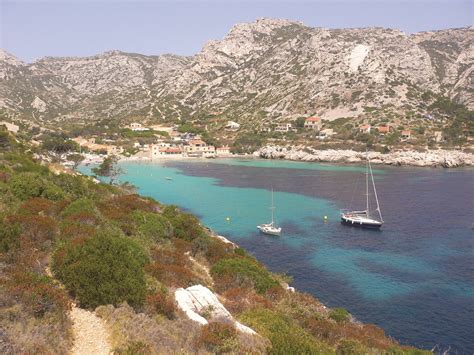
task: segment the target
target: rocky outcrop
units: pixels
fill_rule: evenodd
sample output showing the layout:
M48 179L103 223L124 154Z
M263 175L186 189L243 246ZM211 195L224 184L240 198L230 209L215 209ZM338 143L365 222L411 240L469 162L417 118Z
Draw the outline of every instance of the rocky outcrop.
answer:
M275 121L318 113L324 118L352 117L363 111L364 107L393 107L400 112L406 111L406 106L416 111L420 106L422 93L428 90L438 93L444 93L452 99L473 108L474 32L471 27L407 35L399 30L380 28L339 29L311 28L299 22L273 19L260 19L255 22L236 24L222 40L209 41L198 54L190 57L171 55L151 56L113 51L89 57L47 57L30 64L24 63L0 49L0 105L13 113L25 114L40 120L69 120L89 122L100 117L144 117L158 119L186 119L192 117L205 117L212 112L224 112L223 122L231 118L246 124ZM40 98L43 103L30 105L34 97Z
M408 151L400 151L384 154L377 152L370 152L369 157L372 163L400 166L405 165L409 166L428 167L439 167L450 168L474 165L474 155L460 151L434 150L424 152ZM366 161L366 153L349 150L316 150L305 147L297 146L291 146L287 147L268 145L255 152L254 156L266 159L283 159L299 161L318 162L351 163L356 163Z
M236 321L218 299L216 295L207 288L201 285L195 285L185 289L180 288L175 291L175 297L178 307L192 320L202 325L208 324L208 319L212 319L229 322L234 324L237 330L243 333L253 335L257 334L254 330Z

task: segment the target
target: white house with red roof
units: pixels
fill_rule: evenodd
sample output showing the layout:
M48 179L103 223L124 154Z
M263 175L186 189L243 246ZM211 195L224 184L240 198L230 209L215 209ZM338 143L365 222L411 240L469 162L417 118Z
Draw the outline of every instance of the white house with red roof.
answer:
M320 130L322 126L322 122L320 117L313 116L305 119L304 128L316 130Z
M365 133L369 134L371 130L371 125L369 124L363 124L359 126L359 130L361 133Z
M183 157L183 150L181 146L173 145L166 143L161 142L157 144L153 144L151 148L151 157L152 159L163 158L170 158Z
M229 146L225 145L227 146L224 146L216 148L216 155L220 157L227 156L231 155Z

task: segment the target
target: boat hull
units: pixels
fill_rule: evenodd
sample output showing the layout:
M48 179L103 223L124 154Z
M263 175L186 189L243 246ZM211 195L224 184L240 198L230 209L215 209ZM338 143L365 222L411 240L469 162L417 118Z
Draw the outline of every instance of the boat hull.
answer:
M360 221L342 216L341 219L341 223L346 225L360 228L373 229L380 229L383 223L378 221Z
M269 235L279 236L281 233L281 228L270 227L266 226L257 226L261 233Z

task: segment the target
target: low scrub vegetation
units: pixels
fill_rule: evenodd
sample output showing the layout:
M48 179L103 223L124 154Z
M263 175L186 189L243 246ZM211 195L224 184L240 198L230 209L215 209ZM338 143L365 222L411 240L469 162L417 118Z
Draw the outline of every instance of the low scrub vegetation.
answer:
M196 217L181 211L176 206L164 206L155 201L132 194L121 188L107 184L97 184L87 177L52 173L33 159L20 144L2 132L0 143L5 149L0 151L0 353L68 353L73 340L68 312L72 300L82 307L96 308L98 314L107 321L116 353L122 354L149 353L257 353L290 354L382 352L395 353L415 350L401 347L376 327L352 322L346 310L328 310L311 296L285 291L283 278L273 274L243 250L214 237L210 231L202 227ZM249 336L237 331L232 324L219 319L203 328L189 320L177 308L174 299L175 288L201 284L219 293L224 304L234 316L257 331L262 336Z
M248 258L236 257L219 260L211 269L211 274L215 279L219 289L223 291L235 287L253 287L257 293L263 294L273 287L277 287L280 285L263 266Z

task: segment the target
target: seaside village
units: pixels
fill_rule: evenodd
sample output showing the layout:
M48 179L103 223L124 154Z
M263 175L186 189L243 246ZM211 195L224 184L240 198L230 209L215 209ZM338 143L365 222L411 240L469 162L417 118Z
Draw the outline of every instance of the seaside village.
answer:
M140 159L179 158L206 158L227 157L231 155L229 146L216 147L205 142L199 134L189 133L179 133L176 126L170 127L156 125L146 126L135 122L129 124L124 128L136 133L145 132L150 132L154 142L152 143L140 143L138 138L133 144L133 157ZM112 140L100 140L96 137L77 137L72 139L87 151L111 155L122 155L124 152L124 148L118 145ZM160 132L154 136L153 132Z
M120 127L121 134L114 136L110 134L106 137L100 134L85 134L71 139L78 144L86 162L100 161L102 155L112 155L128 157L132 159L191 158L206 158L229 157L233 155L229 146L225 145L217 147L209 143L199 134L180 129L178 125L169 126L159 125L147 125L133 121ZM425 145L431 141L435 146L444 143L446 139L443 131L445 122L428 122L428 128L422 131L409 125L398 125L393 122L378 122L374 123L366 120L350 123L345 119L340 123L336 120L325 120L317 116L310 116L272 124L265 123L257 129L261 135L268 137L268 142L272 142L276 139L298 143L298 137L305 140L310 139L315 141L334 142L342 141L347 144L365 139L374 139L383 144L396 144L408 147L416 145ZM234 136L241 133L241 125L233 121L228 121L223 127L222 134L228 141L232 141L226 133ZM4 125L8 130L17 133L20 126L1 121L0 125ZM350 136L342 135L349 123L351 132ZM472 146L472 137L467 135L467 145Z

